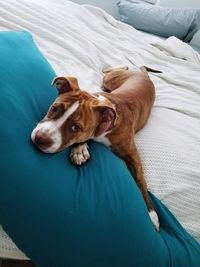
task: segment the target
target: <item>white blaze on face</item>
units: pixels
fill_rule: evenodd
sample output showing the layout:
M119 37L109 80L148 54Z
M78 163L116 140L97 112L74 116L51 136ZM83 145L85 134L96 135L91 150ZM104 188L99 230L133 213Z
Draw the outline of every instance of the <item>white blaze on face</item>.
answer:
M56 120L52 120L41 122L39 123L33 131L31 135L31 138L33 141L34 142L35 137L38 131L40 131L50 137L53 142L53 144L48 148L44 150L43 151L47 153L53 153L57 151L60 147L62 144L62 140L61 127L72 114L78 109L79 105L79 101L77 101L69 107L61 117Z

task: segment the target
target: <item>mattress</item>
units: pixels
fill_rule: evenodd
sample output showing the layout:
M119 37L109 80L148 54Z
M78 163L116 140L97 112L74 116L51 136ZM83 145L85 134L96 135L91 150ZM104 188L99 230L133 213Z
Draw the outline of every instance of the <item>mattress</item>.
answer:
M149 190L155 194L173 213L192 236L200 242L200 169L199 165L200 151L199 133L200 129L200 76L200 55L188 45L173 37L163 40L162 38L137 31L132 27L116 20L101 9L86 5L81 6L69 1L28 1L23 0L15 1L0 1L0 30L26 30L32 33L35 41L44 55L52 65L58 75L72 75L77 76L81 87L89 92L95 92L100 90L102 78L102 68L128 65L130 69L135 69L142 65L146 65L152 68L162 70L162 74L150 74L156 88L156 99L152 113L147 125L136 135L136 142L143 164L145 176L147 180ZM6 243L0 243L0 257L5 256L15 258L24 258L23 253L19 252L8 239L0 228L0 240L6 240Z

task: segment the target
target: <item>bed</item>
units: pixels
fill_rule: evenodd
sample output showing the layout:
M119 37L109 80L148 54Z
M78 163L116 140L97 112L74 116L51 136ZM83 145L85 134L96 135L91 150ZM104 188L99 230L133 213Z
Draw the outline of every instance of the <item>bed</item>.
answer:
M21 0L17 2L10 0L8 1L0 1L0 27L1 31L13 30L17 31L26 30L32 33L34 40L43 54L48 60L57 74L62 75L72 75L78 77L81 88L86 88L90 93L98 91L101 85L103 68L114 66L127 65L130 69L134 69L141 65L145 65L163 72L159 74L150 74L156 88L156 99L151 116L146 127L137 134L136 142L143 162L145 176L147 180L149 190L166 205L184 227L196 240L200 242L200 171L199 163L200 155L200 141L199 137L200 127L200 75L200 54L187 44L174 37L166 39L139 31L130 26L115 19L101 9L88 5L81 6L75 3L63 0L55 1L29 1ZM27 259L26 255L15 246L0 226L0 258Z

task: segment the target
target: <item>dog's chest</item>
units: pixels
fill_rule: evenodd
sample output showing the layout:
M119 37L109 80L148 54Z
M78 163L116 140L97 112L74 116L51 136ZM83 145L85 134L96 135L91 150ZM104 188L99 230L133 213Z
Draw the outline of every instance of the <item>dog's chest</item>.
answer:
M93 138L94 141L99 142L103 144L109 148L111 148L111 144L110 140L106 137L107 133L104 133L104 134L98 137Z

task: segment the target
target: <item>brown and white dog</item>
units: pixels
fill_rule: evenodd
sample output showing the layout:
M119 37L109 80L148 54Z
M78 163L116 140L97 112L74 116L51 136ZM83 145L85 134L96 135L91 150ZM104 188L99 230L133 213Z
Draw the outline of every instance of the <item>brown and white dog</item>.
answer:
M150 114L155 97L155 89L153 84L148 75L147 70L154 71L145 67L141 67L139 71L129 71L127 67L121 68L109 69L104 71L103 86L105 92L101 92L92 94L80 90L76 77L58 77L53 80L52 85L56 84L58 92L58 96L49 109L47 114L41 122L36 126L31 135L32 140L38 148L47 153L53 153L58 152L74 144L78 144L72 149L70 157L72 162L79 165L87 161L90 157L86 141L90 139L100 142L104 144L125 161L141 192L148 208L150 217L156 229L159 230L159 222L158 217L148 197L147 185L143 175L142 164L134 142L134 136L136 132L143 128Z

